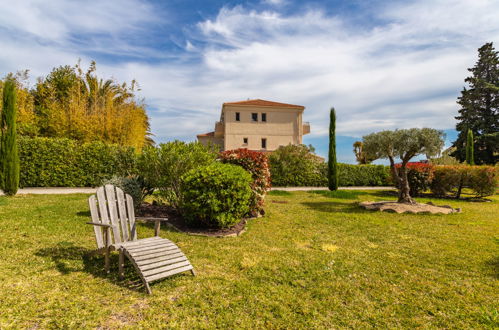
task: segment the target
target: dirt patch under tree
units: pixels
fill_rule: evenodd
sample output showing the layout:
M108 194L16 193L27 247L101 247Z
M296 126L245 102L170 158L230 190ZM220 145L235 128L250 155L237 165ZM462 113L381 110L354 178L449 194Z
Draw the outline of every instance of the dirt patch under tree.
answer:
M360 206L366 209L370 210L385 211L389 211L399 213L420 213L443 214L460 213L461 209L459 208L455 209L447 205L437 206L430 202L426 204L419 203L413 204L404 203L400 203L393 201L389 201L373 202L369 201L359 203Z
M229 237L238 236L245 232L245 227L248 219L243 219L238 223L232 227L220 229L200 227L187 225L184 219L177 211L170 207L165 205L159 205L146 203L142 203L136 212L137 219L146 218L159 218L166 219L161 223L177 231L184 232L188 234L215 237Z

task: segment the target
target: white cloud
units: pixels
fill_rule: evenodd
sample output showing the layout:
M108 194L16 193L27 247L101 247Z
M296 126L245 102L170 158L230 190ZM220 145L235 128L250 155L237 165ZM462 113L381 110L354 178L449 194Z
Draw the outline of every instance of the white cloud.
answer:
M101 73L122 80L136 79L141 83L142 93L149 105L153 131L160 141L174 138L193 139L197 133L212 130L223 102L252 98L260 98L306 105L305 120L311 122L313 135L327 135L328 109L335 105L338 115L338 134L357 136L376 130L403 127L429 126L444 129L454 127L457 108L455 101L468 73L466 69L476 62L476 49L487 41L499 41L499 20L494 18L499 11L499 3L485 0L468 1L464 0L433 1L426 0L377 8L376 19L385 23L373 27L353 26L345 17L329 16L319 10L307 10L292 16L284 16L276 10L248 10L241 6L221 8L217 16L199 23L182 44L186 48L185 58L171 59L152 64L136 61L97 65ZM149 7L133 0L126 0L128 4L113 6L124 12L110 18L106 9L114 3L107 1L95 8L74 13L77 6L58 1L43 9L39 2L30 2L31 6L17 3L14 11L0 14L0 27L41 38L48 42L26 38L21 41L5 36L5 32L0 32L0 70L7 71L23 68L30 68L45 74L55 65L75 62L81 54L87 44L75 46L71 38L76 33L108 33L109 38L141 27L146 21L159 19L158 15ZM119 44L110 51L141 52L134 44ZM98 51L104 51L108 44L96 42L90 44ZM158 55L155 49L145 49L143 53ZM50 19L43 15L53 9Z

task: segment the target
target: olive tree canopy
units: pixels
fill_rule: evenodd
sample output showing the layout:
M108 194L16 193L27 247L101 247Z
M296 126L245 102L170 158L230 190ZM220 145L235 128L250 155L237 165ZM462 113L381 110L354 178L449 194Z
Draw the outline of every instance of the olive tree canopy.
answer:
M410 129L400 129L392 131L388 130L370 134L363 137L363 150L370 159L389 159L393 177L399 190L399 202L414 203L410 195L406 167L407 163L416 155L423 154L428 157L435 156L439 154L444 145L444 133L439 130L428 128L412 128ZM401 165L399 169L395 165L395 159L401 159Z

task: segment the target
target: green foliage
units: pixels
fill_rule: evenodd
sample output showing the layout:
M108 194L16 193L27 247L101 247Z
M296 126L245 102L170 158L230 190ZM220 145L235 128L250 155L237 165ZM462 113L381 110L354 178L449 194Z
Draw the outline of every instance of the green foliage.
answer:
M457 103L461 106L457 120L456 129L459 133L457 139L453 144L455 151L451 154L463 163L467 158L467 140L468 130L472 131L474 138L474 161L478 164L487 164L494 165L499 159L499 112L499 56L492 43L487 43L478 49L478 60L473 68L468 69L472 74L464 80L469 85L463 89Z
M103 181L102 185L112 185L121 188L124 192L132 197L134 203L134 207L138 208L144 199L143 188L140 181L137 176L131 176L127 177L121 176L113 176L112 178Z
M328 187L328 164L323 161L323 159L311 153L306 146L289 145L280 148L273 152L269 157L272 185L277 187L292 186ZM389 167L382 165L355 165L338 163L337 165L339 186L383 186L390 185L390 174Z
M481 197L490 196L494 194L496 190L498 185L499 177L498 168L490 166L473 166L470 171L468 184L470 189L472 189L476 197Z
M339 181L339 186L386 186L391 185L390 178L390 171L389 167L382 165L355 165L338 163Z
M74 187L97 186L114 175L125 176L135 172L135 152L133 148L105 144L101 142L83 143L73 140L62 138L37 138L19 137L19 154L21 162L20 186L25 187Z
M193 169L210 164L215 161L217 154L213 148L207 147L197 142L187 143L180 141L175 141L161 144L157 147L148 147L143 149L141 154L138 158L137 167L140 174L148 185L159 190L159 194L163 198L174 208L178 208L182 202L181 185L181 177L186 173Z
M306 145L293 145L289 145L280 147L269 155L269 160L272 183L275 186L322 186L327 185L327 168L324 167L324 160L318 156L314 155Z
M240 221L244 215L248 213L252 193L250 185L253 181L250 174L241 167L235 165L216 162L208 166L192 169L182 177L182 187L183 201L181 205L181 211L184 217L189 223L208 227L221 228L231 227Z
M329 190L333 191L338 189L338 175L336 153L336 142L335 138L336 118L335 109L331 107L330 114L329 139L329 143L328 166L328 184Z
M392 172L392 177L396 184L399 190L398 202L411 203L415 201L411 198L406 165L416 155L423 154L429 157L439 154L444 144L444 132L429 128L413 128L411 129L404 129L389 131L388 130L370 134L363 137L363 141L364 149L368 157L372 159L389 159ZM402 161L399 167L395 167L395 159L398 158Z
M250 204L250 215L253 216L264 213L263 209L265 196L270 187L270 174L267 156L261 152L251 151L247 149L238 149L234 150L228 150L219 154L219 159L224 163L228 163L240 166L251 174L253 181L251 185L252 192L252 196Z
M434 177L430 185L431 192L440 197L444 197L450 195L459 198L463 188L470 188L476 197L481 197L490 196L494 194L497 188L499 177L498 169L491 166L476 166L459 165L455 166L435 166Z
M17 103L16 87L14 81L8 78L3 87L3 105L0 120L0 187L6 195L15 195L19 187L20 166L18 152L16 127Z
M465 167L461 166L451 165L445 165L441 166L435 166L434 177L430 185L431 192L440 197L443 197L457 189L461 185Z
M466 152L466 163L470 165L474 165L474 145L473 134L472 130L468 129L467 135Z

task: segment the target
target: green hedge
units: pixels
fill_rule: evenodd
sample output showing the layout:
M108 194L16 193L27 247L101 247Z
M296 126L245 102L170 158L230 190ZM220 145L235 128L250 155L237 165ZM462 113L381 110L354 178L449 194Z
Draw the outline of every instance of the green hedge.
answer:
M389 166L379 165L360 165L342 164L338 164L339 176L339 186L387 186L391 185L391 175Z
M134 172L136 154L133 148L105 144L101 142L83 143L64 138L35 138L21 137L18 141L19 145L20 167L20 187L74 187L97 186L114 175L128 175Z
M390 170L389 166L379 165L357 165L338 163L339 181L339 186L392 186ZM271 172L272 185L276 187L283 186L312 186L327 187L328 185L327 174L327 163L318 163L315 171L311 171L311 173L318 173L314 175L304 176L303 173L287 173L286 179L276 177L276 173L272 172L272 167ZM283 182L287 183L284 185L280 184Z

